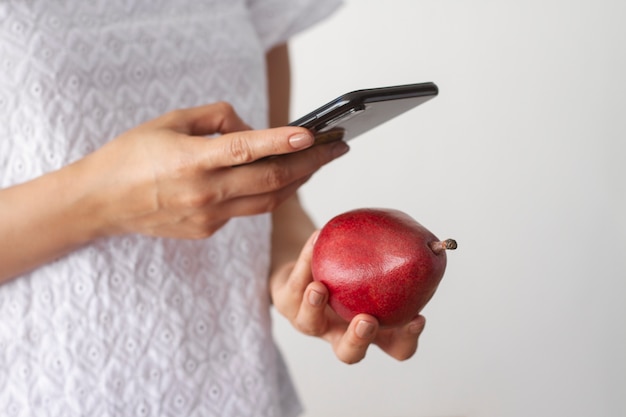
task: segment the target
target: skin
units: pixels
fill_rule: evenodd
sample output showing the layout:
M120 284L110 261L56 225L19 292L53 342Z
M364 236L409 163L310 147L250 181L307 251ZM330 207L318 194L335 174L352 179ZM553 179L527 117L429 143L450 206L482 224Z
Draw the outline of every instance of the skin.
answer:
M322 283L313 281L311 270L311 261L314 242L318 232L295 194L273 212L274 225L273 236L272 270L270 276L270 291L273 302L278 311L288 319L295 328L305 334L323 338L330 343L338 359L349 364L357 363L365 357L368 348L371 344L375 344L392 357L399 360L405 360L413 356L417 349L419 336L424 329L425 321L424 316L418 316L403 327L381 329L375 317L365 314L356 315L348 324L336 315L328 306L328 290ZM280 126L288 123L289 95L288 85L289 75L289 62L287 45L283 45L268 53L270 96L270 120L273 125Z
M215 103L195 108L172 111L122 134L91 154L63 168L21 184L0 190L0 285L91 243L97 239L126 234L137 234L185 239L208 238L232 217L272 212L274 221L272 264L269 278L271 298L275 306L299 331L329 340L339 360L350 364L361 360L370 344L376 343L393 357L405 360L415 352L418 337L424 325L423 318L418 318L409 326L389 332L378 331L378 325L373 317L357 317L348 326L337 321L327 307L327 289L311 281L310 258L315 227L299 203L296 192L320 167L345 153L348 148L342 142L312 147L313 138L305 128L287 127L289 100L289 63L287 45L281 45L268 53L271 125L280 127L264 130L251 130L227 103ZM216 133L221 134L210 141L204 137Z

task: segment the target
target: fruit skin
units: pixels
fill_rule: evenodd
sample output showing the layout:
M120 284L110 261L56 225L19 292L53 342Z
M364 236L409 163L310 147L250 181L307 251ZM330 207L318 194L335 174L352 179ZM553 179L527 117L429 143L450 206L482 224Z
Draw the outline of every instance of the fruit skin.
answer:
M394 327L407 323L418 314L434 294L443 276L446 266L446 250L433 250L430 245L442 244L436 236L408 215L398 210L377 208L362 208L343 213L330 220L321 230L314 245L311 268L314 280L322 282L329 289L329 303L333 310L346 321L350 321L356 314L365 313L375 316L382 327Z

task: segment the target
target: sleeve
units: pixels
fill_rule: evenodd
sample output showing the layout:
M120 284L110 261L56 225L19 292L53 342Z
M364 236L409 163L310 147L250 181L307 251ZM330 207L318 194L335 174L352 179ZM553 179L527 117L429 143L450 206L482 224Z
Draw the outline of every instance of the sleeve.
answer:
M329 16L342 4L342 0L247 0L248 9L253 23L259 36L262 45L266 51L281 43L285 42L294 35L310 27Z

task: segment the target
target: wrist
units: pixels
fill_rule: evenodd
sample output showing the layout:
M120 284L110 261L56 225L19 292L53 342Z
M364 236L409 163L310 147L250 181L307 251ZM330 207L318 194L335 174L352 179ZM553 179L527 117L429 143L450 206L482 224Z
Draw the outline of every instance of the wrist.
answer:
M85 190L85 178L78 166L74 164L29 181L0 191L1 196L0 201L0 258L0 283L59 258L87 244L101 236L101 228L96 216L92 215L95 200Z
M64 197L63 216L69 216L74 236L73 240L78 244L87 244L96 239L120 234L109 219L111 217L108 213L114 199L106 195L106 187L102 182L102 167L98 162L97 158L92 154L62 169L57 179L56 187Z
M90 179L83 168L81 161L67 166L58 171L41 178L43 183L52 192L51 196L56 201L49 211L49 221L61 226L64 235L63 240L68 247L73 248L83 246L99 238L104 236L102 223L99 214L101 205L97 196L90 184ZM61 232L57 226L51 229Z

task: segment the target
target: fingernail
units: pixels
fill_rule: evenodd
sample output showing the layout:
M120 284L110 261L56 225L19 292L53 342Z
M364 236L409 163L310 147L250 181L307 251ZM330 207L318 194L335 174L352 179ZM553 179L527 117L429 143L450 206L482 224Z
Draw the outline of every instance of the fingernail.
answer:
M355 331L356 329L356 334L361 338L365 339L369 339L373 333L375 329L375 326L371 323L364 320L361 320L357 325Z
M308 297L309 303L314 306L317 306L321 304L323 300L323 295L315 290L311 290Z
M419 321L414 321L410 323L408 329L409 333L414 334L419 334L424 330L425 326L425 321L423 320L417 320Z
M291 146L295 149L303 149L311 146L314 142L314 138L310 134L302 133L297 133L289 137L289 142Z
M337 158L348 152L349 148L349 147L345 142L341 141L338 141L332 145L332 150L331 150L333 158Z

